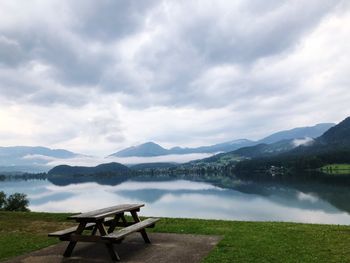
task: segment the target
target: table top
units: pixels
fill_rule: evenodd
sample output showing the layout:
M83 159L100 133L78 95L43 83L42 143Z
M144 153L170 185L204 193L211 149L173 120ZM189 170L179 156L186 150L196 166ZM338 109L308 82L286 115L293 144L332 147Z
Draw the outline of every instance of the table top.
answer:
M96 210L88 212L70 216L69 215L68 219L83 220L96 220L104 218L108 216L113 215L120 213L127 212L139 209L139 208L144 206L144 204L120 204L122 205L118 205L101 209Z

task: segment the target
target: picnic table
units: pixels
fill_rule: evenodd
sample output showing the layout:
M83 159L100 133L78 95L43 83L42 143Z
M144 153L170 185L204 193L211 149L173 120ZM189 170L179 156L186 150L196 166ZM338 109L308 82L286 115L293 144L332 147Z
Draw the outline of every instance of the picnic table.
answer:
M116 243L121 243L126 236L135 232L139 232L146 243L151 243L146 232L145 228L150 227L154 227L155 224L160 218L149 218L141 221L137 213L144 204L122 204L114 206L75 215L69 216L68 219L74 220L78 223L78 227L73 227L55 232L47 235L51 237L57 237L62 241L70 241L63 255L65 257L70 257L78 241L79 242L86 242L105 243L108 251L113 261L119 261L120 258L113 245ZM127 221L124 214L130 212L132 219L131 223Z

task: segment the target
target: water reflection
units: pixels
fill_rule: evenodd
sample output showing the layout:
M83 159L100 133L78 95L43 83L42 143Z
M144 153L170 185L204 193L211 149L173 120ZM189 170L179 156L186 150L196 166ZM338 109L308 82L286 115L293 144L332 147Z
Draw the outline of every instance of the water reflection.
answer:
M28 194L30 201L30 209L34 211L81 212L122 203L143 203L147 204L140 212L144 216L182 217L263 221L286 221L318 223L350 224L349 187L347 183L334 181L330 184L327 178L290 178L236 177L229 180L225 177L215 177L209 182L194 178L188 180L167 177L161 178L140 177L136 178L118 177L98 177L83 176L79 177L57 177L46 180L7 180L0 182L1 189L7 193L20 192Z

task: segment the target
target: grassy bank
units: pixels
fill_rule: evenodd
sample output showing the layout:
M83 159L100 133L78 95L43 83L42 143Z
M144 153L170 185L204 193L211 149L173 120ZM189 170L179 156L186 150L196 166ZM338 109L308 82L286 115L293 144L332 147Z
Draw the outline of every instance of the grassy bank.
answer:
M318 225L287 223L259 222L246 222L230 221L183 219L177 219L163 218L152 231L161 232L222 235L223 239L203 262L332 262L350 262L350 226ZM73 225L71 221L66 221L67 214L61 214L17 212L0 212L0 260L2 260L56 243L56 239L47 237L47 233Z

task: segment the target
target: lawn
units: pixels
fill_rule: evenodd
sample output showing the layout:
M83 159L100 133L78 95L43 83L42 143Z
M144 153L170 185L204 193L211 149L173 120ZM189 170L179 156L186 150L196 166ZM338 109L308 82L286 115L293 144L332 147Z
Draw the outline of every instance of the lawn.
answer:
M350 226L324 225L266 222L250 222L207 220L163 218L152 231L159 232L184 233L219 235L223 236L222 240L203 262L332 262L350 262ZM50 245L56 243L56 239L47 237L47 233L65 228L73 224L65 219L68 214L59 214L24 212L0 212L0 260L2 260Z

